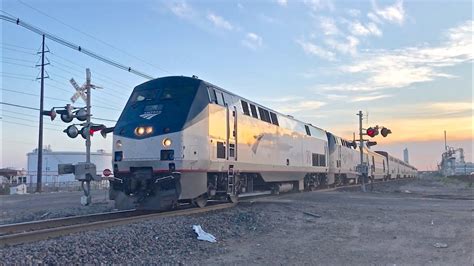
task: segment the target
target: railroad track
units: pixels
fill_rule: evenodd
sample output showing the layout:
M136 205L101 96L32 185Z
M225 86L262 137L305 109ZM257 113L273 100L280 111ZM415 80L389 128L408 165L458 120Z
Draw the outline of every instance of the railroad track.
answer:
M163 212L156 212L133 210L93 214L89 215L77 216L19 223L14 224L0 225L0 247L10 246L25 243L37 241L60 236L87 230L92 230L114 226L128 224L149 219L196 214L233 207L236 203L227 203L223 204L211 205L203 208L192 208ZM333 191L342 188L358 187L361 184L347 184L349 185L320 189L313 192L322 192ZM388 182L396 182L408 179L397 179L385 181L377 181L373 184ZM246 200L242 200L242 202L255 200L251 197ZM368 191L371 184L366 184ZM274 195L263 197L264 198L276 196Z
M78 216L20 223L4 225L0 226L0 247L10 246L25 243L37 241L87 230L91 230L126 224L156 218L188 215L201 213L233 207L235 203L228 203L224 204L213 205L203 208L194 208L155 213L134 210L94 214L90 215Z

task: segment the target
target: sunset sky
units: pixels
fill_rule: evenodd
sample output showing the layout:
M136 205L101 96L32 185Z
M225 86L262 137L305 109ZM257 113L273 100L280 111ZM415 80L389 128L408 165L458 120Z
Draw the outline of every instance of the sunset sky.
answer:
M364 127L379 125L389 127L393 133L386 138L376 136L377 150L386 150L401 159L404 147L409 149L410 163L423 170L434 170L444 148L444 129L448 135L448 145L465 150L466 159L473 162L473 42L472 1L333 1L327 0L209 1L168 1L128 0L112 1L2 0L2 15L12 16L115 61L156 77L174 75L197 76L202 79L271 108L350 139L358 129L357 112L361 110L368 115ZM104 88L92 93L94 117L116 120L134 86L147 80L115 68L47 39L49 51L47 71L49 78L45 83L45 109L67 104L74 91L68 80L72 77L80 84L84 83L86 66L92 70L92 82ZM39 83L37 79L41 36L9 22L2 21L1 102L39 108ZM37 147L38 129L38 112L29 109L0 105L1 167L26 167L26 154ZM67 126L58 119L52 122L45 119L44 143L56 151L85 150L82 138L70 139L61 131ZM111 150L111 137L105 140L98 134L93 139L93 149Z

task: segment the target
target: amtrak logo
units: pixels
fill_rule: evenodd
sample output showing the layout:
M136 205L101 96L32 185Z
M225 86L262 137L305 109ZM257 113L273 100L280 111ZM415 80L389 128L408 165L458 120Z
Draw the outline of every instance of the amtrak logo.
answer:
M140 117L146 119L150 120L151 119L159 114L160 113L143 113L145 114L141 114Z

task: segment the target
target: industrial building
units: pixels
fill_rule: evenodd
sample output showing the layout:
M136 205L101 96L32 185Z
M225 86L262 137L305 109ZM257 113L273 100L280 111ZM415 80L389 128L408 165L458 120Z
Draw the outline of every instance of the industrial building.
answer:
M58 164L85 162L86 158L86 152L58 151L54 151L49 147L43 150L43 168L42 183L53 183L51 184L75 181L75 178L73 174L62 175L58 175ZM101 176L104 169L112 169L112 158L111 153L107 153L105 150L99 150L96 152L91 152L91 162L96 165L97 174ZM27 183L32 184L37 182L37 170L38 150L36 149L27 154Z
M462 148L457 148L457 149L450 147L446 146L446 151L442 155L442 159L438 167L440 173L445 176L465 175L469 175L469 174L474 172L474 163L470 162L466 162L464 156L464 152Z

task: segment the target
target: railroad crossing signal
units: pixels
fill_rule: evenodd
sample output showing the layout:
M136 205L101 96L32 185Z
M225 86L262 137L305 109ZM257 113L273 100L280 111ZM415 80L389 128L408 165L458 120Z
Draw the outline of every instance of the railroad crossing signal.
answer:
M367 141L366 143L367 147L369 147L377 145L377 142L375 141Z
M83 99L84 103L85 102L87 101L87 97L85 93L85 88L79 86L73 78L72 79L71 77L70 82L75 89L76 91L70 99L72 103L75 103L79 97Z
M87 90L88 88L101 89L102 87L97 86L90 83L91 79L91 73L89 69L87 67L86 72L86 83L81 86L78 85L76 81L72 78L71 77L70 82L76 91L70 99L72 103L76 102L78 98L80 98L85 102L87 102Z
M378 125L374 127L369 127L366 131L366 135L367 135L372 138L379 134L379 127ZM393 132L389 129L385 127L382 127L380 131L380 133L383 137L387 137L387 135L392 133Z
M377 136L379 132L378 131L378 127L370 127L366 130L366 134L370 137L372 138L376 136L376 134Z
M388 136L387 135L392 133L393 132L389 129L385 127L384 126L381 130L381 135L384 137Z
M56 111L55 111L53 107L50 111L46 111L44 110L42 111L42 115L47 116L49 116L52 122L54 120L57 115Z

